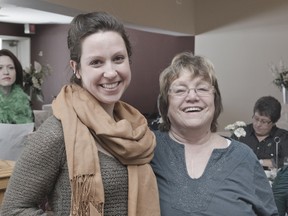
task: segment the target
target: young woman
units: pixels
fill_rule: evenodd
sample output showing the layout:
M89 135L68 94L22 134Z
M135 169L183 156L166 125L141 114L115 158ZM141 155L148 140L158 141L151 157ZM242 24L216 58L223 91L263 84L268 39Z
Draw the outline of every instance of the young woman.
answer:
M33 122L33 113L30 104L29 96L22 90L23 82L23 72L22 65L14 54L10 51L6 49L2 49L0 52L0 123L14 124L18 124L29 123Z
M131 47L123 26L117 19L107 13L99 12L77 15L73 20L68 35L68 47L70 51L70 64L73 71L72 84L64 86L52 105L54 115L44 122L38 130L26 140L27 147L24 151L15 168L7 189L2 206L2 215L44 215L44 211L37 206L47 197L52 212L56 215L91 216L104 215L147 216L160 216L158 193L156 179L149 164L152 158L155 145L155 139L153 134L148 128L146 119L135 109L129 105L119 100L130 83L131 77L130 65Z

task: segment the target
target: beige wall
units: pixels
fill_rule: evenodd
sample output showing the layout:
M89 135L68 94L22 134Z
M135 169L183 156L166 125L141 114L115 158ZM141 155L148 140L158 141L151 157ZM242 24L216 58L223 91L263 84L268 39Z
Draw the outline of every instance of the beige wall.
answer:
M288 1L255 0L249 4L250 1L240 1L220 0L215 1L203 0L197 1L197 29L200 33L195 38L195 53L204 55L211 59L215 65L218 79L223 98L224 112L220 118L220 130L223 130L224 126L238 120L243 120L251 123L252 111L255 102L260 96L270 95L275 97L282 102L282 97L281 93L272 83L273 78L268 65L273 62L278 64L281 58L288 65ZM231 11L235 12L232 15Z

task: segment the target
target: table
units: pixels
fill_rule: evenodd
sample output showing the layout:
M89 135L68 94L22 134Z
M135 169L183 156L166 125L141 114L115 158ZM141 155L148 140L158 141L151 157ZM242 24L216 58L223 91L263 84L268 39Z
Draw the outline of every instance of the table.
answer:
M0 160L0 205L1 205L7 185L14 167L15 163L15 161L4 160Z

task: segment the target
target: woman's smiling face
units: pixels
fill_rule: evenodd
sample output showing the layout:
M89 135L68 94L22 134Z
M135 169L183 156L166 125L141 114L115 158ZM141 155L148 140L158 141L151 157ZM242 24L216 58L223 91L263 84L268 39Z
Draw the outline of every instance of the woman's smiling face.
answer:
M169 101L168 116L171 123L171 130L175 131L184 129L204 127L210 129L211 124L214 114L215 110L214 101L214 95L212 90L204 96L201 96L196 93L194 89L197 88L204 89L202 88L208 89L212 88L211 84L206 81L201 77L197 77L193 78L190 72L184 70L177 79L172 82L170 87L180 86L184 86L188 89L191 89L187 95L179 97L180 96L169 95Z
M118 101L119 101L122 95L130 83L131 79L131 73L129 59L126 47L123 38L118 33L111 31L105 32L97 32L85 38L82 43L82 51L80 63L80 69L76 71L76 63L71 60L71 65L78 79L82 79L82 87L91 93L100 103L112 105Z

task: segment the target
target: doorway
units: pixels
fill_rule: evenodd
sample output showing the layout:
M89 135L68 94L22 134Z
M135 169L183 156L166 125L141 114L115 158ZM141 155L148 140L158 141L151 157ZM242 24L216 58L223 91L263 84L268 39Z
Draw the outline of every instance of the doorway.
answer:
M31 62L31 56L30 43L30 38L24 37L8 36L4 35L0 35L0 49L7 49L11 51L19 60L21 62L23 69L30 66Z

